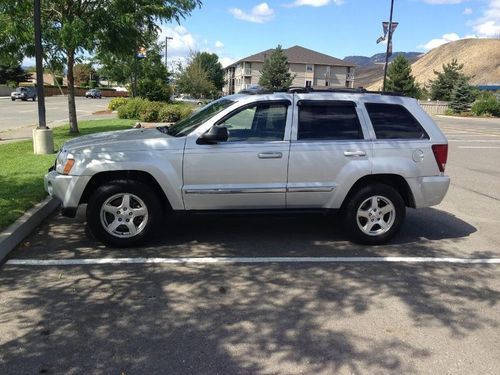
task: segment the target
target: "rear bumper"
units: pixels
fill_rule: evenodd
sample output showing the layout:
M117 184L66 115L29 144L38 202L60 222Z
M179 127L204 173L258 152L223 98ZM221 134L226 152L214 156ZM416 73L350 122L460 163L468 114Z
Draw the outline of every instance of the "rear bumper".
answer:
M80 201L80 199L87 184L90 179L90 176L72 176L59 174L55 171L51 171L45 175L44 182L45 189L50 196L59 200L62 204L62 213L66 216L74 217Z
M414 196L416 208L419 208L433 206L439 204L444 198L448 190L450 183L450 177L442 175L444 176L433 176L423 177L407 180L410 186Z

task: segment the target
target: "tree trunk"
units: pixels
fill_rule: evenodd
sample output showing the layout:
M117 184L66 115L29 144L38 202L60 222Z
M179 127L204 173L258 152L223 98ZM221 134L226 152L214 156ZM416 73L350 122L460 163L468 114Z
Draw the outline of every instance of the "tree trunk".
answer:
M74 72L73 71L75 59L75 52L70 50L67 54L67 65L68 73L67 71L68 89L68 105L69 111L70 133L72 134L79 133L78 125L77 120L75 100Z

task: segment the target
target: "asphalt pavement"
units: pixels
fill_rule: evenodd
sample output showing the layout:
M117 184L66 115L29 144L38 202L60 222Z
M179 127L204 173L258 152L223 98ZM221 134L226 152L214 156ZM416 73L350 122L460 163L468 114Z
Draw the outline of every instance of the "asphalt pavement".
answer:
M122 374L165 373L186 374L333 374L437 373L458 374L498 374L500 359L500 264L491 261L500 260L500 120L464 119L440 117L436 120L449 138L450 152L446 170L453 180L448 194L440 206L410 211L400 235L386 246L368 247L349 243L336 218L324 216L258 216L177 218L165 224L164 234L148 247L135 249L108 249L86 235L83 211L74 220L53 215L21 246L11 254L10 261L0 269L0 373ZM50 262L73 261L74 265L46 265ZM425 263L414 263L414 257L425 258Z
M38 123L38 111L37 102L29 101L12 101L8 98L0 98L0 140L11 140L32 139L31 131ZM66 96L54 96L46 98L46 119L48 127L55 127L68 123L68 100ZM82 97L76 97L76 104L77 116L79 120L85 120L101 118L109 118L109 115L94 115L95 112L106 110L109 102L109 98L97 99L89 99Z

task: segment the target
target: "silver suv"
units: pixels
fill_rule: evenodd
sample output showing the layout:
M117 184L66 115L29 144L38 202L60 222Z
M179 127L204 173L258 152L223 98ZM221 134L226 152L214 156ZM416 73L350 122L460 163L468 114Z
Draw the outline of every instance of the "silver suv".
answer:
M113 246L134 246L142 244L158 229L162 227L165 215L181 211L269 210L291 212L304 210L338 211L352 239L365 244L381 244L392 238L399 230L404 220L406 207L419 208L439 204L446 194L450 181L444 174L448 148L445 136L414 99L401 96L357 91L332 90L323 92L296 90L292 92L250 95L242 94L224 97L207 105L188 118L168 127L132 130L84 136L67 142L58 154L55 165L44 178L47 192L62 201L63 213L73 217L79 204L87 203L87 222L93 234L104 243Z

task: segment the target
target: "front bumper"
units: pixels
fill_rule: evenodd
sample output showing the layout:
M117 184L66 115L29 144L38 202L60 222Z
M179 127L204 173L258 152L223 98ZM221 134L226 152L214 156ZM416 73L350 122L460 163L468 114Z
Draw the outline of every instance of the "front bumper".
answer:
M78 207L82 195L85 188L91 177L89 176L80 176L62 175L53 170L45 175L44 182L45 189L49 195L61 201L62 205L62 212L67 216L74 216Z

